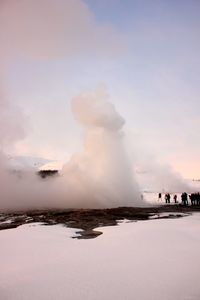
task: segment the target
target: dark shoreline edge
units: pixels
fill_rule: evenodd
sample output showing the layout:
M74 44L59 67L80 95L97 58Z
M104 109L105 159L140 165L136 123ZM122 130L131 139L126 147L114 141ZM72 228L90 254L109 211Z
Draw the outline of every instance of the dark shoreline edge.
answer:
M123 207L104 209L52 209L23 211L2 213L0 211L0 230L15 228L21 225L38 222L44 225L52 225L61 224L67 227L72 228L80 229L77 233L78 235L72 238L87 239L98 237L102 232L93 230L96 228L106 226L113 226L118 225L119 221L123 220L134 221L144 220L167 219L178 218L190 215L194 212L200 212L200 207L196 206L184 206L180 205L164 205L160 206L138 207Z

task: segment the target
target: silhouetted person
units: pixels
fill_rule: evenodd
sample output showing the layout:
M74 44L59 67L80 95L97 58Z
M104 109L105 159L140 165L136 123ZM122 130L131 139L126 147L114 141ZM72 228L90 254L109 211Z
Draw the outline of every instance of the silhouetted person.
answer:
M169 193L168 194L168 203L170 203L170 199L171 197Z
M186 206L184 205L186 205L185 202L185 196L183 192L181 195L182 205Z
M197 193L197 204L199 207L200 203L200 193Z
M158 195L158 201L162 201L162 194L160 192Z
M183 192L181 196L182 202L182 204L185 206L189 205L188 204L188 194L184 192L184 194Z
M165 198L166 204L169 203L170 203L170 198L171 198L169 193L167 193L166 195L165 193Z
M165 194L165 201L167 205L168 202L168 194Z
M188 202L188 195L189 194L185 193L185 197L186 205L190 204Z
M177 195L175 193L174 198L174 202L175 204L178 203L177 200Z
M191 203L191 205L194 206L195 204L195 198L196 198L194 193L193 193L189 196Z

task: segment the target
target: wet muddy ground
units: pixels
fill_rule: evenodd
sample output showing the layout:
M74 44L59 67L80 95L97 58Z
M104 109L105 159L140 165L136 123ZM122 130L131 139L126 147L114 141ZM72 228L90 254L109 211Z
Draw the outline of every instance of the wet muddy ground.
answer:
M148 220L178 218L186 216L194 212L200 212L200 207L190 207L192 206L185 207L181 205L163 205L161 206L154 206L138 208L139 207L124 207L105 209L71 209L63 210L59 209L49 210L37 210L0 213L0 230L15 228L21 225L25 224L38 222L44 225L52 225L61 224L67 227L80 229L76 238L83 239L98 237L102 232L93 230L96 228L106 226L112 226L116 225L120 222L118 221L127 220L131 221Z

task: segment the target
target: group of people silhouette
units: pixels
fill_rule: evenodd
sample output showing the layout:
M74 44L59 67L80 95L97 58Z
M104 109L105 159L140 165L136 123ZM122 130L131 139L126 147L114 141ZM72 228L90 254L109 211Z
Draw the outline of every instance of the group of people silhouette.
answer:
M184 191L181 195L181 204L185 206L188 206L190 200L190 205L193 206L200 206L200 193L193 193L189 194L185 192ZM165 193L164 196L165 202L166 204L170 204L171 202L171 197L173 197L172 203L176 204L180 202L177 201L178 196L176 195L178 194L170 195L170 193ZM162 201L162 193L159 193L158 196L158 201Z

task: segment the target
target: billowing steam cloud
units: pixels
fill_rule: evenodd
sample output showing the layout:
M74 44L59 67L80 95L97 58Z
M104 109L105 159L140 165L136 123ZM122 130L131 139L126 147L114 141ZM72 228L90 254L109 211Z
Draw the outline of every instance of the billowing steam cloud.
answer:
M174 171L170 165L161 164L156 161L157 160L154 160L150 161L144 163L146 164L140 164L140 168L137 173L137 179L141 186L142 190L152 191L153 192L165 192L174 193L191 192L195 189L194 188L191 183L182 177L179 173Z
M25 131L24 126L25 118L18 107L16 107L10 103L9 103L7 98L5 98L3 94L4 93L0 94L0 150L2 151L7 149L7 147L13 146L16 141L23 138L25 135Z
M35 58L45 59L56 58L63 56L68 57L92 55L94 52L98 55L110 56L119 53L124 48L122 39L116 31L109 26L100 26L96 23L93 15L87 5L81 0L17 0L0 0L0 35L1 47L0 52L4 54L4 58L11 55L17 55Z
M133 177L132 170L123 143L123 132L121 131L124 124L124 120L116 111L114 107L108 100L104 89L100 89L92 92L82 94L72 100L72 110L76 119L84 126L86 134L84 149L81 154L73 155L71 159L64 167L62 171L62 175L56 178L43 181L37 176L29 171L19 174L13 173L7 170L5 162L0 165L1 187L1 195L0 208L42 208L61 207L65 208L70 207L112 207L125 205L134 206L138 206L142 204L138 187ZM2 162L4 162L2 154Z
M76 119L85 126L96 128L103 128L106 130L118 131L122 128L125 122L123 118L117 113L113 104L107 101L107 97L106 90L102 87L92 93L84 93L77 97L73 99L72 104L72 110Z
M73 156L70 162L64 168L64 173L67 174L67 178L71 178L71 173L73 173L72 177L81 190L86 200L97 205L109 206L130 205L141 205L139 191L132 174L131 165L128 159L123 143L123 134L121 130L124 124L124 120L116 111L114 107L106 98L107 97L104 89L99 89L92 93L85 93L73 99L72 104L72 109L76 119L85 126L86 134L85 146L82 154Z

